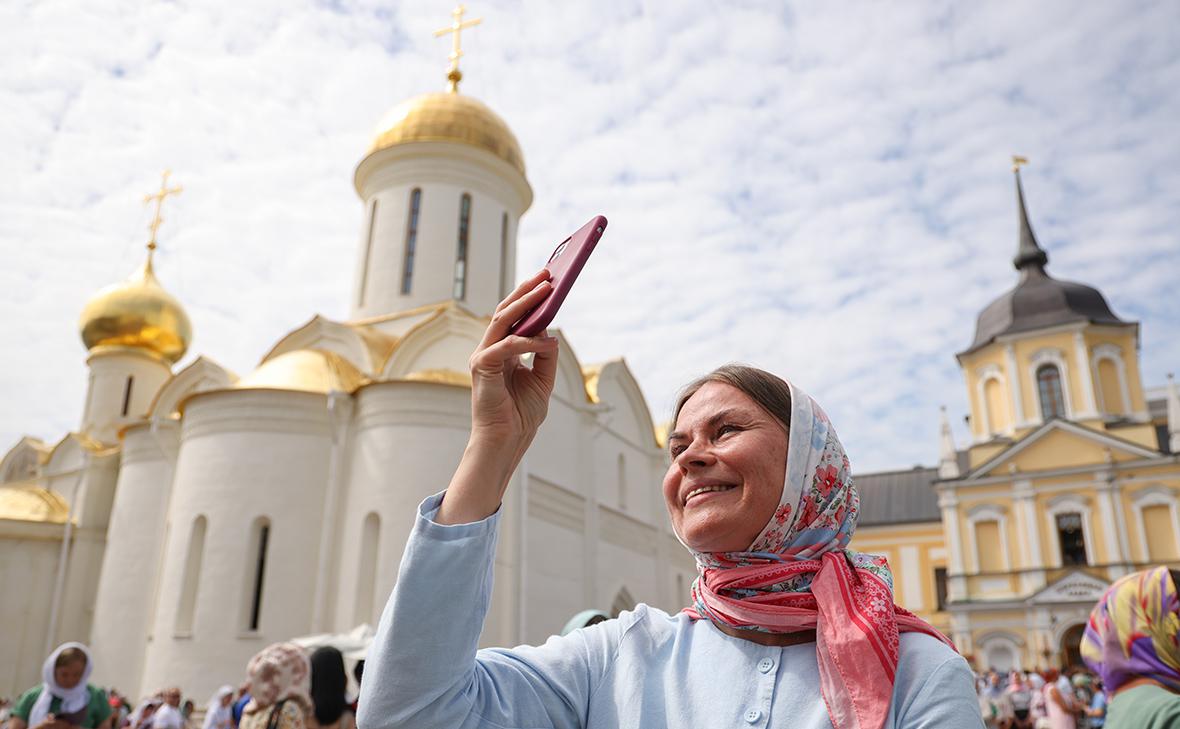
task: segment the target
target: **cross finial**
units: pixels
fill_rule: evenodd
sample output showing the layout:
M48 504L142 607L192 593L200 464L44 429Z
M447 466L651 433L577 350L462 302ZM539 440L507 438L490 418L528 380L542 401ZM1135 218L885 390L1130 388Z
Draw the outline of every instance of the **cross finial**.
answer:
M471 19L464 21L462 18L467 9L461 3L452 12L452 23L448 27L435 31L433 35L437 38L452 33L452 50L448 57L450 61L450 67L448 73L448 92L457 93L459 81L463 78L458 66L459 59L463 54L461 48L461 31L482 23L482 18Z
M167 188L167 182L171 171L166 169L162 175L162 181L159 191L144 196L144 203L155 201L155 209L153 219L149 227L151 236L147 246L149 253L149 260L157 245L156 241L158 230L163 220L160 214L163 200L170 195L179 195L182 191L182 187L178 186Z
M1012 168L1014 173L1018 173L1021 166L1028 165L1028 160L1026 157L1018 155L1012 155Z

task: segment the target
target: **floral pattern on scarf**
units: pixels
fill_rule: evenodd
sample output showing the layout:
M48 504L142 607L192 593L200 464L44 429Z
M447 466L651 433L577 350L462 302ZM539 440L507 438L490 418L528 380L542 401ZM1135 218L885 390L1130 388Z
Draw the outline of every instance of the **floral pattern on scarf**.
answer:
M1142 677L1152 678L1175 692L1180 690L1180 599L1171 573L1167 567L1161 566L1124 576L1112 584L1105 592L1092 611L1081 642L1081 652L1084 662L1101 677L1107 692L1111 693L1127 682Z

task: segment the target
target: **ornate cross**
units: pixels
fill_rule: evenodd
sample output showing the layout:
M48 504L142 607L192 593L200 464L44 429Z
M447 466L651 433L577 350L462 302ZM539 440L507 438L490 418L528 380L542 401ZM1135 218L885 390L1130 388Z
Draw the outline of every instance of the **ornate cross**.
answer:
M170 195L176 195L182 193L182 187L178 186L171 188L167 188L167 181L171 170L164 170L162 177L161 187L158 192L145 195L144 202L149 203L155 201L154 217L150 225L151 237L147 247L149 251L154 251L157 246L156 236L163 219L160 214L163 200Z
M448 57L451 63L448 74L448 92L457 93L458 84L462 77L458 64L459 59L463 54L461 48L461 31L467 28L474 27L482 22L482 18L471 19L465 21L461 19L466 11L464 4L460 4L452 12L452 24L448 27L435 31L433 35L437 38L452 33L452 50Z
M1028 164L1028 159L1025 157L1017 155L1012 156L1013 171L1014 173L1019 171L1020 167Z

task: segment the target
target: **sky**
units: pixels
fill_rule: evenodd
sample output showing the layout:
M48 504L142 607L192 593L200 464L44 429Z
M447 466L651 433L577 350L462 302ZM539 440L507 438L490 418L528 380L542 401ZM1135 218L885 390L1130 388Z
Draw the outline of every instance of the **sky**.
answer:
M979 310L1016 283L1017 223L1010 154L1029 157L1023 176L1030 215L1054 276L1099 287L1120 317L1141 322L1141 371L1149 387L1180 366L1180 4L1173 2L614 2L470 1L467 14L484 22L463 35L463 91L485 102L510 125L522 145L535 200L519 225L518 276L542 266L556 241L598 212L611 226L556 321L584 363L625 356L658 421L665 419L678 386L727 360L754 363L792 379L826 407L859 472L937 463L939 406L947 405L960 447L967 441L965 385L954 356L971 342ZM201 353L244 376L278 339L316 314L346 319L364 215L351 176L385 111L410 96L443 89L450 42L431 35L450 22L450 2L130 1L10 0L0 5L0 342L0 452L27 434L54 442L80 422L88 372L76 320L88 297L141 264L151 212L142 202L166 167L185 192L166 203L155 271L193 319L194 341L181 367Z

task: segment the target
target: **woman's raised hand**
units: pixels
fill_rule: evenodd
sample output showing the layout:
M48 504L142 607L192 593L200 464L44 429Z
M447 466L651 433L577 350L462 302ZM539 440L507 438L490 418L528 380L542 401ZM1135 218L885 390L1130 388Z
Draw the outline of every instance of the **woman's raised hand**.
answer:
M436 517L436 521L443 524L468 523L485 518L498 509L510 478L545 418L555 381L558 352L557 339L546 335L523 337L508 333L511 327L551 292L548 271L542 270L516 288L496 309L482 340L470 358L472 382L472 428L470 440ZM532 368L521 363L521 356L533 354Z

